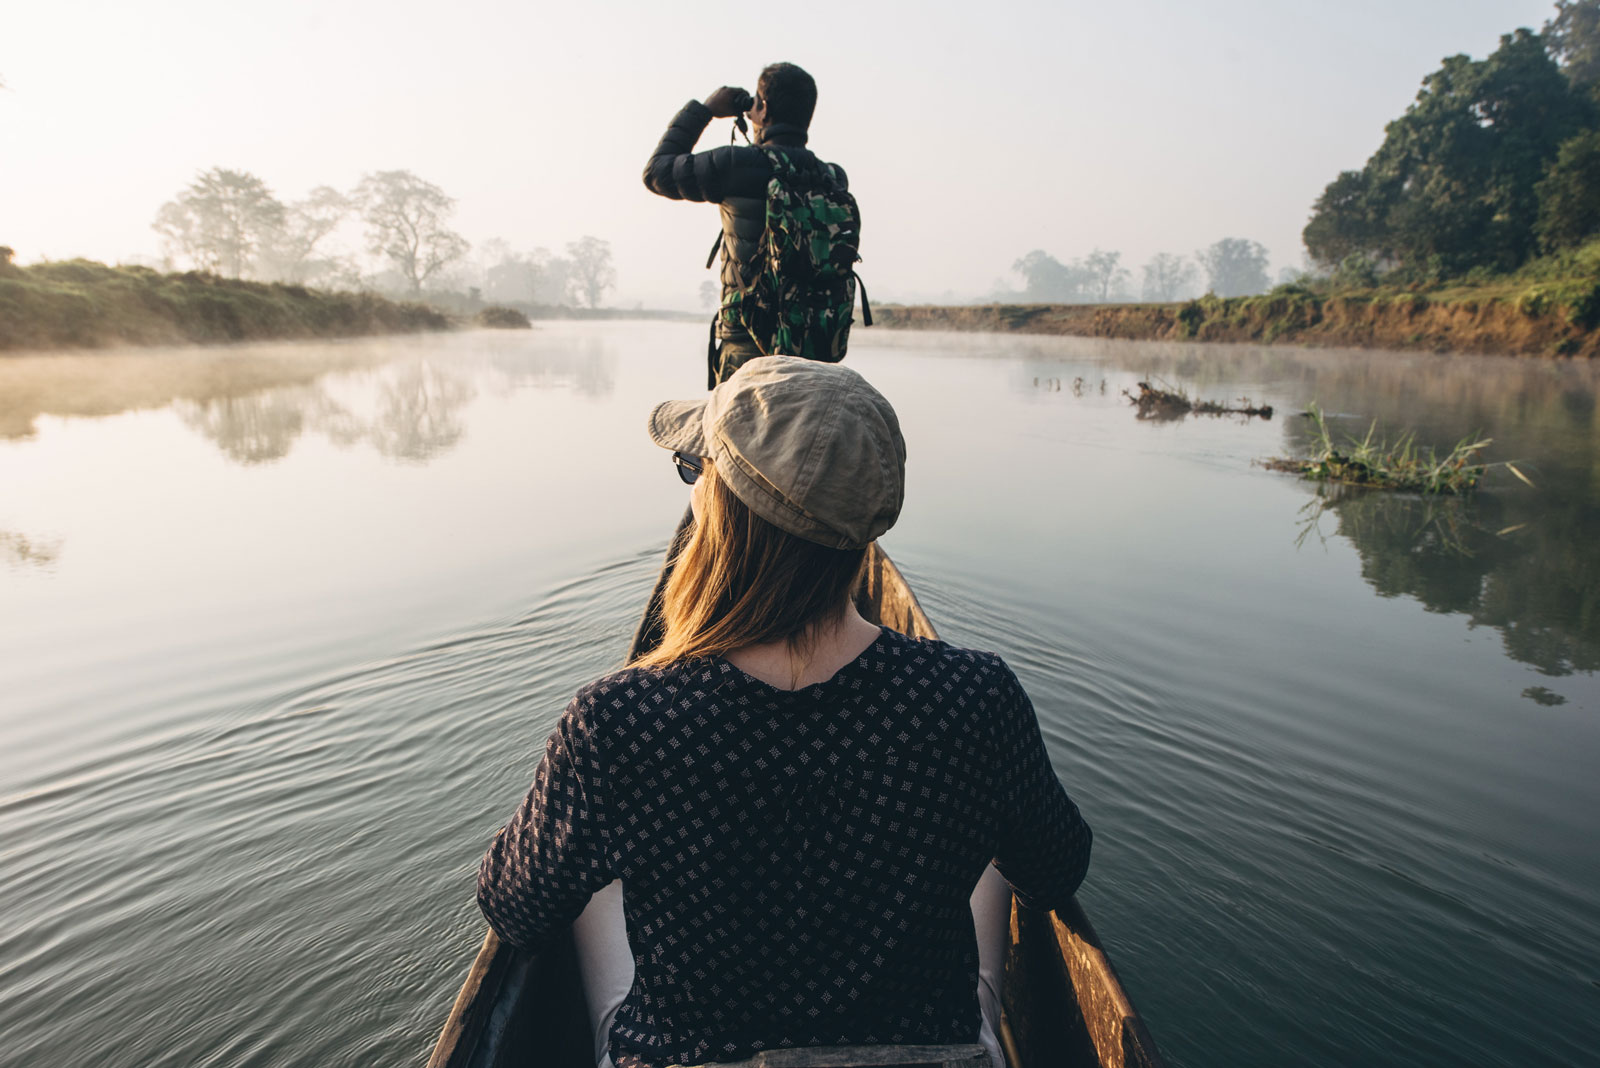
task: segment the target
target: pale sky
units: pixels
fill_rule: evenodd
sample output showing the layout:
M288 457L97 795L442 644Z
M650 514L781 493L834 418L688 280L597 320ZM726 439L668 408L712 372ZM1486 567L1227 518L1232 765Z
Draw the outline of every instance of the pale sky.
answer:
M456 228L474 244L499 236L518 249L560 248L587 233L611 241L619 277L613 304L695 308L717 209L663 200L643 189L641 168L677 108L725 83L752 87L762 65L784 59L807 67L820 85L810 147L846 168L863 213L862 273L874 300L982 296L1023 253L1038 247L1063 260L1110 248L1134 271L1157 251L1187 253L1228 235L1261 241L1276 268L1301 262L1300 232L1315 196L1341 170L1360 166L1444 55L1484 56L1518 25L1537 29L1553 11L1545 0L1162 0L953 3L692 3L301 0L246 4L201 0L0 2L0 238L25 262L83 256L110 262L160 254L153 215L200 171L216 165L255 172L285 201L325 183L347 191L367 170L410 169L457 198ZM710 126L700 148L727 143L729 121Z

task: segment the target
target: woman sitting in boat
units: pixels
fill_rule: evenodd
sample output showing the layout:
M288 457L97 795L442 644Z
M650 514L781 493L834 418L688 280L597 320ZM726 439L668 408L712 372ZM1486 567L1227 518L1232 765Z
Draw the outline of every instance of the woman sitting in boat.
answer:
M692 488L695 525L666 586L658 648L578 692L548 740L530 792L482 861L477 898L492 927L505 942L537 950L574 927L592 1010L616 1068L649 1068L734 1061L777 1047L972 1043L982 1037L994 1060L1010 886L1024 904L1045 910L1065 905L1084 877L1092 835L1053 772L1029 698L999 656L905 636L865 621L850 599L871 542L892 526L902 506L905 447L893 409L859 374L837 365L773 356L752 360L707 397L658 405L648 429Z

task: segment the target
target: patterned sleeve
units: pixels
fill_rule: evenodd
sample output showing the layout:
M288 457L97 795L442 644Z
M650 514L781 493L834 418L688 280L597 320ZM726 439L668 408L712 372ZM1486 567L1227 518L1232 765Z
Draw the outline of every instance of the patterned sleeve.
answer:
M530 791L507 825L499 833L480 866L477 891L479 906L493 929L505 942L524 947L538 947L560 931L579 914L593 893L611 881L604 807L605 771L580 714L581 696L568 707L549 739Z
M1001 801L1002 821L995 865L1025 906L1050 911L1065 904L1084 879L1089 862L1092 833L1053 771L1032 704L1011 670L1001 662L995 690L999 766L1002 777Z

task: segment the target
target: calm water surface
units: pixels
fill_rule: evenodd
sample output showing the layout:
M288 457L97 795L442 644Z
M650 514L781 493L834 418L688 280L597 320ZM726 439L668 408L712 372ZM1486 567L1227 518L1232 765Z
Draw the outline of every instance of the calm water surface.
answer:
M1600 1032L1600 428L1591 366L1520 361L860 331L850 362L895 401L909 442L908 507L886 542L947 638L1002 652L1032 693L1060 774L1096 829L1096 858L1081 896L1163 1049L1177 1065L1593 1065ZM694 395L703 380L699 326L636 323L552 325L527 333L0 360L0 1026L7 1065L420 1065L482 934L471 885L479 853L525 789L547 730L575 688L619 663L686 493L642 426L657 399ZM1372 422L1441 445L1480 431L1538 487L1494 469L1472 503L1328 492L1252 464L1306 447L1301 407L1314 400L1353 433ZM1273 403L1276 419L1139 422L1120 393L1152 374L1204 397Z

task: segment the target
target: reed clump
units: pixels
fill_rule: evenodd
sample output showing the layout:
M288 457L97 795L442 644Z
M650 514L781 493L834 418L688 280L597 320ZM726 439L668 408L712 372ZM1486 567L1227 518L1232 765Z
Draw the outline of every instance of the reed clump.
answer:
M1293 473L1310 480L1435 495L1466 495L1474 491L1490 466L1503 466L1516 477L1532 487L1532 483L1512 462L1484 463L1479 456L1493 439L1466 437L1442 456L1432 447L1417 446L1414 433L1408 432L1392 444L1376 437L1376 423L1370 425L1364 438L1346 437L1343 443L1336 443L1321 408L1312 403L1306 414L1313 426L1311 458L1274 458L1262 462L1268 469Z

